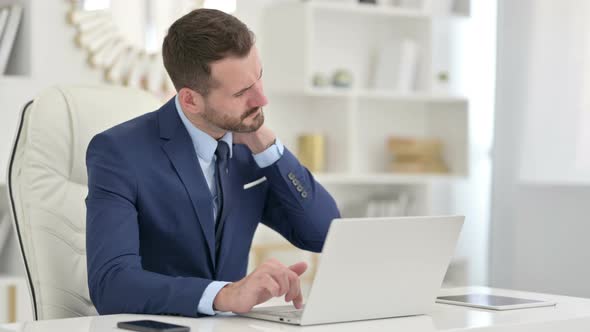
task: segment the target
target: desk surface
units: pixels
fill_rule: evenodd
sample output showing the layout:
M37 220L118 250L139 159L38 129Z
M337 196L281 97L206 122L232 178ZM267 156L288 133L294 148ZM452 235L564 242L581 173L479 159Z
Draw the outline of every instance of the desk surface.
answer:
M590 299L478 287L442 289L440 295L450 295L476 291L499 295L522 297L526 298L552 300L558 302L557 306L514 310L500 312L442 304L436 304L432 312L427 315L345 323L301 327L234 316L202 318L197 319L180 317L140 315L115 315L40 321L0 326L0 332L26 331L49 332L78 331L91 332L124 331L116 328L116 322L143 319L151 319L189 326L193 332L226 331L254 331L259 332L282 331L336 331L340 332L369 330L370 331L402 331L406 332L459 331L469 330L480 331L529 331L534 332L553 331L590 331Z

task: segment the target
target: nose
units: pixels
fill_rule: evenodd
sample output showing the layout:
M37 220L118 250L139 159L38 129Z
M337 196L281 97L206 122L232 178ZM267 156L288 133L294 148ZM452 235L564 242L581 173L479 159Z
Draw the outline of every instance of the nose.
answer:
M268 104L268 100L264 93L263 88L262 80L260 80L252 87L250 96L248 102L248 107L250 108L254 108L263 107Z

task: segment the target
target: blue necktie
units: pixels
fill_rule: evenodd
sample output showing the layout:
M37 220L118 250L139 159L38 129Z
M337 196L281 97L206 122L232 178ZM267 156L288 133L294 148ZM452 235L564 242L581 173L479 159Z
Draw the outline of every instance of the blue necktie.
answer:
M216 163L215 176L217 193L215 198L216 198L217 211L215 224L216 252L218 254L220 246L224 220L223 210L227 208L228 203L224 198L224 192L228 185L228 175L229 171L228 169L229 147L227 143L220 140L215 152L216 158Z

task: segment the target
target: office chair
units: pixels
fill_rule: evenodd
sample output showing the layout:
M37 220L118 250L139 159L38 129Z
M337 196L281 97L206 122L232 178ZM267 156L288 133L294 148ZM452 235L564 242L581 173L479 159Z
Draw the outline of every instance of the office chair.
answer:
M20 121L10 160L8 176L8 188L14 228L18 238L29 286L35 320L98 315L90 299L87 282L86 251L85 245L87 178L85 159L87 146L94 135L121 122L157 109L162 103L155 97L141 90L107 86L70 86L49 88L24 107Z

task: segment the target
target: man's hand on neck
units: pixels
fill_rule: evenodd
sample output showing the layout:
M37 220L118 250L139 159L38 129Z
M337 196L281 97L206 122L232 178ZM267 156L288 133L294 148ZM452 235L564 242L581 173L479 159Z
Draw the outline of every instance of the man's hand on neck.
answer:
M257 154L262 152L272 145L276 141L276 136L274 132L269 128L265 125L262 125L257 131L249 133L241 133L233 132L233 142L237 144L243 144L247 145L253 154Z

